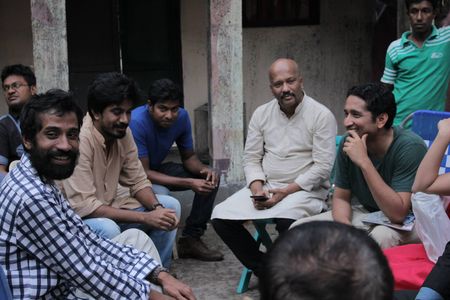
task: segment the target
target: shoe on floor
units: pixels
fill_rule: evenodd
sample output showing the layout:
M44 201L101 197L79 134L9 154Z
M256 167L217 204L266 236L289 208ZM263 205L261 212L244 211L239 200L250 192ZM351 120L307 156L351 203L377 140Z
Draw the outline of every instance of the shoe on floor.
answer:
M223 254L217 250L209 249L207 245L199 238L197 238L186 236L188 237L180 237L178 241L178 254L179 258L190 258L197 259L203 261L219 261L223 260Z

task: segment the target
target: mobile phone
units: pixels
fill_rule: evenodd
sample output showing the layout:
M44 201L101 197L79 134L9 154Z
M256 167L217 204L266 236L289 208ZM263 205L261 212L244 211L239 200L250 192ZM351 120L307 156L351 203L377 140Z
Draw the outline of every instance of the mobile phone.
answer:
M265 195L251 195L253 196L249 196L256 201L258 201L263 202L268 200L269 198Z

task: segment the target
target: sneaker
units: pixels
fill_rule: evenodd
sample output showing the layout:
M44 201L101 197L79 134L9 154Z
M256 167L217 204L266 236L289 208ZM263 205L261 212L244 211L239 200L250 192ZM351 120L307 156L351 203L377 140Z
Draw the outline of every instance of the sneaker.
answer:
M178 254L179 258L190 258L197 259L203 261L219 261L223 260L223 254L217 250L209 249L206 245L200 238L196 238L187 236L188 237L180 237L178 241Z

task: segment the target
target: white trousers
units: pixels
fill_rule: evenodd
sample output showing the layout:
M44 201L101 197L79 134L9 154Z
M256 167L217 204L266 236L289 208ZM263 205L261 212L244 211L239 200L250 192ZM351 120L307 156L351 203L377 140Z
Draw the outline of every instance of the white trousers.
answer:
M158 252L154 244L147 234L140 230L136 229L128 229L111 240L113 241L122 244L131 246L139 250L147 253L153 258L161 265L161 260ZM89 295L78 289L75 293L76 297L81 299L92 300L96 300ZM157 285L151 284L151 289L157 291L162 292L161 287Z
M377 242L382 249L390 248L399 245L421 242L414 229L411 231L402 231L381 225L371 226L362 222L362 220L369 212L363 206L358 204L359 205L352 205L352 225L360 229L366 230L371 237ZM328 211L317 215L298 220L292 224L290 229L303 223L314 221L333 221L332 212Z

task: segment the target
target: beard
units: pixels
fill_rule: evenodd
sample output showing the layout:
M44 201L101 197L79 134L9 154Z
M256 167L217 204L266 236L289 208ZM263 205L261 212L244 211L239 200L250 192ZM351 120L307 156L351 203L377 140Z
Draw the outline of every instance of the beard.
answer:
M76 165L79 154L79 150L71 150L67 151L57 150L43 150L38 147L33 142L33 147L29 151L31 163L38 173L41 178L45 178L51 180L60 180L65 179L71 176L73 172ZM63 165L57 164L52 162L52 159L61 156L67 156L70 161L68 164Z
M126 129L128 126L128 124L115 124L114 126L113 124L112 130L107 129L109 128L103 127L102 128L102 133L108 137L108 138L115 139L120 139L125 137L126 133ZM114 129L121 129L124 131L117 132L119 131L114 131Z

